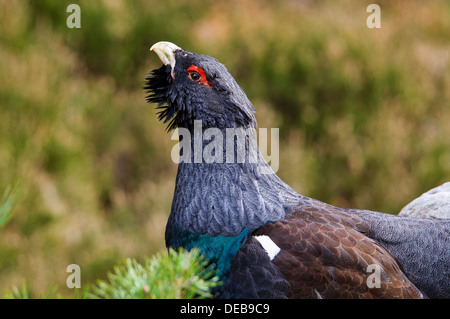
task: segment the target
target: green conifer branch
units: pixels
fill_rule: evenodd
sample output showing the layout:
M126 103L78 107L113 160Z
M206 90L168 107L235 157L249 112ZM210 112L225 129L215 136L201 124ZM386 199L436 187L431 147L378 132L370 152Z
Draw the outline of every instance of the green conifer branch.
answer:
M158 254L150 258L145 259L143 264L138 263L135 259L126 259L123 264L114 267L113 273L108 274L108 281L98 281L96 285L86 294L86 298L127 299L142 299L146 298L155 299L181 299L204 298L212 298L211 289L221 284L212 267L204 257L195 249L190 251L182 250L176 251L170 248L168 254Z

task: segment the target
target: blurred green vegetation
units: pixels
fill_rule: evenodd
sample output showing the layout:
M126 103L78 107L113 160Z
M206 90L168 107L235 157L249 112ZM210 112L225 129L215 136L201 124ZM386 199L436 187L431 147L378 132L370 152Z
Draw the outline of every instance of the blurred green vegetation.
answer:
M2 196L0 202L0 230L7 224L12 217L14 211L17 205L17 201L19 193L19 186L18 184L13 188L10 186L7 187Z
M82 285L103 278L120 259L148 257L164 248L164 229L173 194L176 166L169 158L173 144L163 125L156 120L154 106L146 104L142 88L145 74L160 65L159 59L148 51L153 43L163 40L171 41L188 50L213 56L225 64L255 105L259 127L280 127L280 176L300 193L340 206L370 209L393 213L425 191L450 179L450 2L442 0L424 3L410 0L380 1L382 29L368 29L366 7L374 1L236 1L75 1L81 6L81 29L66 28L67 6L74 1L0 1L0 194L20 179L23 196L14 217L0 232L0 291L22 284L25 279L38 293L53 285L64 295L73 296L73 292L65 287L68 264L80 264L82 271Z
M97 280L95 284L89 284L80 289L75 290L72 298L81 299L205 299L213 297L213 289L218 287L222 284L215 272L212 265L208 265L208 261L201 255L199 250L195 248L189 251L181 249L177 250L170 249L163 254L158 253L150 257L144 258L142 264L135 259L128 258L115 266L107 275L107 280ZM7 299L59 299L64 298L57 290L54 285L36 296L31 285L24 281L20 287L15 286L10 289L6 289L3 296Z

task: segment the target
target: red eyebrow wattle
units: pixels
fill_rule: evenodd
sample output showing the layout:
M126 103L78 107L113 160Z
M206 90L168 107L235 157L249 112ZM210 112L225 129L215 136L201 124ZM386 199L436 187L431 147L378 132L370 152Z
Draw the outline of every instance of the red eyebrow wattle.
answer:
M200 74L201 78L198 82L208 87L212 87L209 83L206 78L206 75L203 69L202 68L195 65L191 65L187 70L189 72L198 72L196 73Z

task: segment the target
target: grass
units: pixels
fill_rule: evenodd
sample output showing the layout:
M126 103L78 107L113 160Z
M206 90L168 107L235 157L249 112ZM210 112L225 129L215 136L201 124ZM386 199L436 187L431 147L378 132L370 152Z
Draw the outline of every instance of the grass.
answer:
M450 4L444 0L426 3L406 1L380 1L382 29L372 30L365 27L367 1L323 1L319 3L296 1L163 1L80 1L82 29L68 29L65 23L69 1L0 1L0 195L19 179L21 198L14 215L0 233L0 291L21 286L24 280L32 287L31 296L37 296L53 284L62 296L73 296L73 291L65 287L67 265L75 263L83 268L82 286L107 278L108 271L121 260L152 255L164 248L164 229L173 194L176 166L170 159L172 144L163 124L157 122L154 107L145 103L145 94L142 89L145 73L161 64L148 50L153 43L167 39L189 50L214 56L224 63L255 105L259 127L280 127L280 176L301 193L339 206L371 209L393 213L427 190L450 179L450 90L450 43Z

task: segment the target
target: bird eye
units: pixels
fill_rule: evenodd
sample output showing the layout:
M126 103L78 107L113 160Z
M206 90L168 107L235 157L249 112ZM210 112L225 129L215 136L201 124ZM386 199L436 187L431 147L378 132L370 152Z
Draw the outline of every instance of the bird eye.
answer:
M189 75L192 80L197 82L198 81L201 79L201 75L197 72L195 71L191 71L190 70Z
M211 86L206 78L206 75L204 70L200 67L193 65L191 65L187 70L189 78L193 81L199 83L208 87L212 87Z

